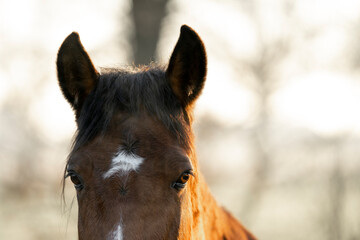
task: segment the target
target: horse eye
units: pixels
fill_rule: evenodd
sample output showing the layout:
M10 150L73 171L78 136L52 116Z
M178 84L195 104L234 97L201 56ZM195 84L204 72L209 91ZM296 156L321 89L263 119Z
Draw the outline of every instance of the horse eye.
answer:
M78 176L74 175L71 175L70 178L72 182L76 185L82 184L81 183L81 182Z
M78 190L82 190L83 188L83 182L81 178L77 173L73 171L69 171L67 175L66 176L66 177L70 177L71 180L74 185L74 187Z
M179 190L183 189L186 185L186 184L190 177L190 175L194 175L193 174L191 170L186 170L188 171L183 172L181 176L174 182L173 182L171 186L177 190Z
M188 181L189 177L190 174L188 173L183 173L179 179L179 182L183 184L184 184Z

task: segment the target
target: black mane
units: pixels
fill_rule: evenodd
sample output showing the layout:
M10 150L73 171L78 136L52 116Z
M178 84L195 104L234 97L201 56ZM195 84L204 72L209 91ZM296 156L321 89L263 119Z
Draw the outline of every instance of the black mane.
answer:
M188 114L178 101L166 79L166 75L163 67L153 67L133 70L111 69L103 69L96 87L87 98L83 105L79 116L77 120L78 129L74 144L74 151L98 135L104 133L115 113L123 111L133 114L137 114L144 111L161 121L164 125L178 140L182 146L188 147L189 134L188 133L190 123Z

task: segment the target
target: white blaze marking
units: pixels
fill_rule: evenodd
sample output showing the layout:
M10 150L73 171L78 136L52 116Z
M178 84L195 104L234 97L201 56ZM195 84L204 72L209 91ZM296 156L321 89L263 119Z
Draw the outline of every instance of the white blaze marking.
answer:
M126 153L125 151L121 150L118 153L112 160L111 166L109 170L103 175L104 178L108 178L116 173L126 173L132 170L137 172L137 170L142 163L144 159L141 157L135 154L131 153Z
M121 224L119 224L114 230L114 231L110 233L107 239L108 240L123 240L123 237Z

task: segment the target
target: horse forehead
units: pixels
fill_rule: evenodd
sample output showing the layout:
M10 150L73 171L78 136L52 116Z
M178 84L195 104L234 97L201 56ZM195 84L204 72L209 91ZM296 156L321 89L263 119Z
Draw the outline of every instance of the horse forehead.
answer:
M115 174L126 174L132 171L133 171L137 172L144 160L144 158L132 152L127 151L120 147L119 151L115 154L111 160L110 166L108 170L103 174L103 178L105 179L110 177L114 175Z
M114 116L114 120L107 130L103 135L99 136L84 146L71 153L69 159L69 165L77 165L82 168L90 168L93 166L103 171L103 177L106 178L113 175L116 171L125 173L131 171L139 171L140 167L146 159L150 160L157 156L170 154L177 152L179 147L176 140L165 128L161 123L148 116L126 116L119 114L118 116ZM93 164L88 164L90 162Z

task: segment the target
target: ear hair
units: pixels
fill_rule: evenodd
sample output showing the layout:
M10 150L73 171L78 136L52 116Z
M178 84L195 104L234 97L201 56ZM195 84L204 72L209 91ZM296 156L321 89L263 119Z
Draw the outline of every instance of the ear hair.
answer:
M86 98L97 85L98 77L99 75L94 66L89 56L81 43L78 33L73 32L63 42L59 50L57 58L57 71L59 84L64 96L68 101L75 111L77 117Z
M201 93L206 79L207 65L207 59L204 45L200 38L194 30L184 24L181 28L180 36L172 54L169 63L166 73L167 78L175 95L184 106L192 104Z

